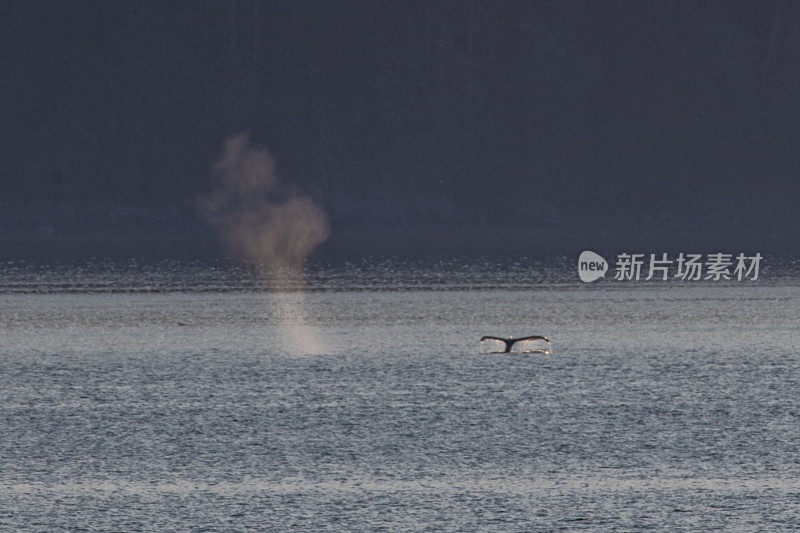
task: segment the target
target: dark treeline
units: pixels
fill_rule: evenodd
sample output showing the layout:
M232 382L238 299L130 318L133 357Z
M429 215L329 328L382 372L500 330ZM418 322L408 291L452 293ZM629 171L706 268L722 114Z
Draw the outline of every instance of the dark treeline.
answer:
M535 219L570 220L644 216L688 221L722 217L778 227L791 227L799 215L800 117L800 4L789 2L609 2L583 1L503 2L252 1L248 0L169 2L3 2L0 12L2 68L0 200L13 207L50 204L159 208L186 204L211 187L211 168L227 136L245 131L274 154L279 174L316 198L337 222L355 223L402 219L511 223Z

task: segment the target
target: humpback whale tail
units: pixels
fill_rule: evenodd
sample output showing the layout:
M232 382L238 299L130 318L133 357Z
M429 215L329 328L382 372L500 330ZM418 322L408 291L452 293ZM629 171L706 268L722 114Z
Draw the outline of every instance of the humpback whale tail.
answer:
M480 339L482 348L485 353L541 353L548 354L552 352L550 340L543 336L537 335L515 338L511 337L507 338L487 335Z

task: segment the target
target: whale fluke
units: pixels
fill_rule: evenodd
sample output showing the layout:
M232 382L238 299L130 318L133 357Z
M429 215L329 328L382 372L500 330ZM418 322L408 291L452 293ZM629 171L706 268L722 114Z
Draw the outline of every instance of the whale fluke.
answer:
M541 340L550 343L549 339L540 335L535 335L516 338L512 337L507 338L495 336L488 335L481 337L480 341L491 340L496 340L505 343L505 350L501 353L510 353L515 343L522 341L528 341ZM545 350L532 350L535 352L540 352L549 353L549 349Z

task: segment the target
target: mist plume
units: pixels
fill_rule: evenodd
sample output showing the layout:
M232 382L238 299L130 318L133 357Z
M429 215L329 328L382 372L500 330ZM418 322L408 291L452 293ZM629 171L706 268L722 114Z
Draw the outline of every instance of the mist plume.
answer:
M217 188L201 201L201 211L235 257L248 263L262 279L274 289L269 298L275 310L280 333L290 350L307 354L323 353L322 347L305 323L305 309L302 292L280 292L288 288L303 289L303 265L310 255L329 235L328 218L319 206L294 188L281 185L276 176L273 161L266 149L252 145L247 135L239 135L226 140L222 157L213 167L218 184Z

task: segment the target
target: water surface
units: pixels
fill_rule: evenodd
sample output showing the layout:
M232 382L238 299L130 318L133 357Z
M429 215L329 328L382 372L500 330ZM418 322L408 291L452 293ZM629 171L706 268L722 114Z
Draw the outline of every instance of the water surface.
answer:
M315 269L308 274L304 291L254 280L245 270L218 265L176 264L4 265L0 279L0 529L56 530L454 530L608 529L613 530L784 529L800 527L799 285L791 267L749 283L578 283L568 264L511 263L359 264ZM554 355L480 354L477 341L484 334L519 335L537 333L552 338ZM297 337L313 339L313 354L298 348Z

